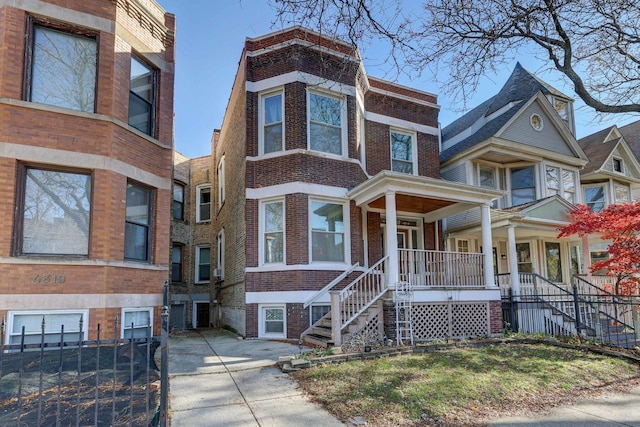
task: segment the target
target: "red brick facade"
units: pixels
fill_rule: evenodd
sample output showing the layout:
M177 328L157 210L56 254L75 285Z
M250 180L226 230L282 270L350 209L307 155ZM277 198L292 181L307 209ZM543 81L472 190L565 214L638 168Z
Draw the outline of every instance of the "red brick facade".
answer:
M224 202L217 199L213 238L223 232L225 241L223 252L214 254L215 259L224 258L224 277L216 283L214 292L218 297L215 310L221 321L221 326L228 326L248 337L274 337L296 339L309 325L311 307L303 308L306 300L357 262L360 266L336 287L345 286L364 269L383 258L383 240L384 210L358 204L346 194L352 189L392 169L391 131L399 131L411 136L413 171L406 176L439 179L438 105L436 95L366 76L357 50L352 46L297 27L254 39L247 39L219 137L212 145L212 168L225 162L224 182L218 174L214 181L214 191L223 186L226 194ZM313 146L310 100L314 94L327 97L340 104L339 118L332 117L335 132L341 132L339 154L323 152ZM343 206L335 239L343 251L343 261L313 261L314 234L326 225L313 223L323 214L311 211L315 202ZM283 134L282 149L263 155L261 147L266 94L270 95L280 93ZM265 202L270 204L283 203L283 262L266 263ZM421 249L442 249L440 224L424 222L418 211L406 211L402 215L411 219ZM271 326L283 330L272 335Z
M82 2L45 0L60 19L42 17L42 10L25 10L8 6L0 7L0 100L0 144L3 148L0 163L0 196L4 202L0 214L3 226L0 234L0 317L9 320L22 313L40 313L88 311L89 338L95 338L97 323L103 324L103 339L121 334L112 327L115 315L121 318L124 309L153 309L153 333L159 334L163 284L168 277L168 264L173 136L173 49L174 17L148 1L144 7L123 2L91 0ZM31 255L20 252L24 214L25 168L78 172L90 175L91 185L88 254L83 256L66 256L62 254ZM32 60L25 51L34 24L64 30L80 29L95 36L97 51L94 111L85 112L29 101L30 72L25 61ZM129 126L130 68L132 53L146 62L156 72L153 131L151 137ZM128 181L151 191L146 262L125 261L125 224ZM131 17L134 8L141 13L138 18ZM119 29L115 34L104 28Z

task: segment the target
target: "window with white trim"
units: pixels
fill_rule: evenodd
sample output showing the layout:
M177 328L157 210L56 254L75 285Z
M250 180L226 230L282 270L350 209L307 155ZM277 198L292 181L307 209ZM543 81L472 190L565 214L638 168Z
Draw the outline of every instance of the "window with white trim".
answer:
M261 203L262 237L262 245L261 249L262 257L262 263L266 264L273 263L284 263L284 247L285 213L283 200L275 200L273 201L266 201Z
M211 186L207 185L202 186L198 186L196 190L197 205L196 214L196 222L203 222L211 220Z
M259 336L267 338L286 338L286 311L284 305L259 305Z
M574 171L564 169L559 167L547 166L546 169L546 176L547 196L556 194L562 197L571 203L575 203L576 199L575 197L576 191L576 172Z
M624 173L624 163L622 158L619 158L615 157L613 158L612 159L612 166L614 171L620 173Z
M211 248L208 246L196 246L196 256L195 283L202 283L209 282L211 274Z
M122 311L121 338L127 339L152 337L153 335L152 321L153 317L153 310L152 306L147 308L123 308Z
M346 111L344 98L311 91L310 91L308 93L308 121L309 149L311 150L338 155L343 155L343 126L346 122Z
M615 202L617 204L622 203L626 203L630 201L630 191L629 186L617 184L615 186L614 184Z
M456 239L456 251L458 252L469 253L470 251L469 241L465 239Z
M87 338L88 320L88 310L73 311L53 310L51 311L35 311L13 312L8 312L8 325L7 344L20 344L23 327L24 329L24 340L25 344L40 344L43 331L43 321L44 323L44 343L60 343L62 326L64 325L64 341L72 343ZM82 328L82 337L80 332Z
M284 149L283 143L284 139L284 113L284 101L283 90L260 95L260 110L259 117L261 129L259 143L259 153L264 154L281 151Z
M334 203L317 200L311 200L310 205L311 260L323 262L345 262L345 226L344 222L345 214L345 205L340 203Z
M220 272L220 278L223 279L225 275L225 230L221 229L218 233L216 239L216 265Z
M92 178L90 174L32 168L20 166L20 175L24 180L24 187L21 221L18 225L21 236L18 253L23 254L60 255L78 255L87 256L89 252L89 241L90 227Z
M94 34L83 34L77 29L70 28L68 32L39 25L33 25L33 41L31 53L31 65L28 83L28 99L34 102L91 113L95 111L96 79L97 59L98 51L96 38Z
M603 185L592 185L588 186L584 186L584 199L585 205L589 206L593 212L600 212L606 207L605 188Z
M413 174L415 169L414 163L416 147L414 134L396 130L392 130L390 133L390 141L392 169L393 171L410 174Z
M226 177L225 170L225 156L223 155L220 160L217 167L217 173L218 195L218 210L222 207L226 197L226 185L225 181Z
M513 168L510 170L511 174L511 192L512 206L516 206L521 204L530 202L536 200L535 175L534 166L525 166L527 167Z

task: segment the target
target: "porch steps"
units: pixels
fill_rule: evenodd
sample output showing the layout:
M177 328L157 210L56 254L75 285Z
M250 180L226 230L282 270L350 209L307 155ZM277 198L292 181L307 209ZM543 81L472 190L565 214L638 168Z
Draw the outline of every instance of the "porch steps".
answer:
M310 346L326 348L333 346L333 343L331 327L331 313L327 313L324 317L320 319L317 323L313 325L310 333L304 335L302 339L304 343ZM343 337L351 334L363 329L367 322L375 318L382 310L382 304L380 300L366 310L353 322L348 326L346 332L343 332Z

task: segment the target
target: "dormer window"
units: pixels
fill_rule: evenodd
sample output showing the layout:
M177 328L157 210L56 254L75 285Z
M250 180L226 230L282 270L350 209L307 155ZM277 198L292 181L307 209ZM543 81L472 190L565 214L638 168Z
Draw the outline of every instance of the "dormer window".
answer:
M568 125L569 121L569 118L568 103L565 101L557 98L553 98L553 105L556 111L562 120L564 120Z
M613 158L613 169L615 172L622 173L624 172L624 167L623 160L620 158Z

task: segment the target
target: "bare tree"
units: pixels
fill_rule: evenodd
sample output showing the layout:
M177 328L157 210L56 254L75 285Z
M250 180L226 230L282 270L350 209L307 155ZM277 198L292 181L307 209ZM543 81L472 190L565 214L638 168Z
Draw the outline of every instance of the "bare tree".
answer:
M571 82L576 93L586 104L603 113L619 113L640 112L640 4L635 0L427 0L417 9L407 0L271 0L281 24L307 26L327 35L337 37L366 48L369 42L382 39L390 45L388 62L399 73L411 73L417 77L426 70L440 76L445 69L449 73L440 89L465 103L478 86L480 78L518 57L533 55L561 73Z

